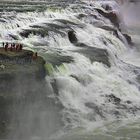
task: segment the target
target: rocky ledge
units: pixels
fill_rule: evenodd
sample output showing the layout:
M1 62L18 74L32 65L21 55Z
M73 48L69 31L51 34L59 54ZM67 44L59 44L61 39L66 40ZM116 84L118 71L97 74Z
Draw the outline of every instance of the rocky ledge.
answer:
M28 76L33 78L33 77L38 79L39 78L43 78L45 75L45 68L44 66L45 62L43 58L39 56L37 58L33 58L33 52L28 50L16 51L5 51L2 47L0 50L0 78L1 80L3 76L5 80L7 76L8 79L14 78L14 76L20 76L26 74Z

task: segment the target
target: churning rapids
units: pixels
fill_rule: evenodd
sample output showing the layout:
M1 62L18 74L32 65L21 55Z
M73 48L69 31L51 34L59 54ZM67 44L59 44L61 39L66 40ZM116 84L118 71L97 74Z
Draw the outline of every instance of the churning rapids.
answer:
M24 48L36 51L46 60L46 68L47 72L46 81L46 87L41 89L39 93L34 95L32 98L37 98L39 95L39 100L34 103L29 101L14 109L17 110L17 114L11 115L11 120L10 124L11 132L8 133L6 139L11 140L140 140L140 80L140 52L139 45L129 44L122 32L127 32L124 23L126 21L120 21L120 29L116 26L119 26L106 16L103 15L101 11L107 12L111 8L119 14L120 5L113 1L100 1L58 0L46 1L48 0L14 1L0 1L0 42L19 42L24 44ZM135 35L130 32L135 40L139 33ZM111 7L105 8L107 2Z

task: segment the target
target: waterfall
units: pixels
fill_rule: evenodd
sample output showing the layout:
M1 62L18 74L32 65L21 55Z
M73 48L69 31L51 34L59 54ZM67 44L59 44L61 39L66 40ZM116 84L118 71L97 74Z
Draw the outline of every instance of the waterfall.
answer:
M129 50L132 50L122 32L106 17L99 13L97 8L105 12L109 12L103 8L105 4L109 4L112 8L117 7L114 11L120 6L114 1L104 2L106 1L78 1L70 2L40 1L36 0L27 2L23 0L21 3L17 1L11 2L3 2L0 6L0 38L1 42L19 42L23 44L26 49L37 51L43 56L46 61L46 69L48 73L46 76L46 83L47 89L43 90L42 96L39 101L32 103L28 102L19 108L12 121L11 126L13 126L16 120L15 117L18 116L19 122L18 126L16 126L16 132L11 132L9 137L15 140L36 140L61 139L71 139L78 140L80 136L78 138L74 137L76 132L78 135L87 133L100 130L103 133L105 126L113 127L113 122L130 119L130 121L139 117L140 111L140 86L138 80L139 70L138 65L134 65L126 60L128 55ZM70 41L68 34L71 31L76 38L74 43ZM130 59L136 56L132 53ZM64 136L69 133L68 137ZM5 8L8 4L8 9ZM42 98L47 98L46 100Z

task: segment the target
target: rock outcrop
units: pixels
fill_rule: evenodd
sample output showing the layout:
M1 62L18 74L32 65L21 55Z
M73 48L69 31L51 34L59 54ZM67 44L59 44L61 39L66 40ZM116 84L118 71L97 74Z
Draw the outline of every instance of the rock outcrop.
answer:
M68 34L69 41L72 43L77 43L78 40L77 39L76 35L74 31L69 31Z
M45 68L44 66L45 62L43 58L39 56L35 59L33 60L32 55L33 57L33 53L32 51L24 50L18 52L16 51L12 51L12 52L8 50L6 53L2 47L0 50L0 136L4 138L6 138L5 137L9 131L11 131L10 125L12 117L12 114L16 114L17 112L15 109L17 105L18 102L20 106L20 103L27 102L28 100L35 101L33 100L38 100L42 93L43 94L42 90L45 86L45 82L44 78L46 74L45 72Z
M98 11L97 12L106 18L108 18L115 26L119 28L119 22L120 22L118 17L117 14L111 11L112 12L107 12L97 8L94 9Z

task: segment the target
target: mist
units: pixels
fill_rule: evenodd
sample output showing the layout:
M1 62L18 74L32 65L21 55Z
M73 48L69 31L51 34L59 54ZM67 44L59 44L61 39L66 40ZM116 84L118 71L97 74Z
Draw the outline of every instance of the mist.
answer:
M133 2L128 2L126 1L121 7L121 11L125 25L130 26L139 26L140 22L140 15L139 17L140 9L140 2L139 1Z

